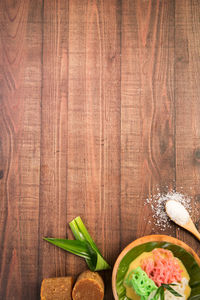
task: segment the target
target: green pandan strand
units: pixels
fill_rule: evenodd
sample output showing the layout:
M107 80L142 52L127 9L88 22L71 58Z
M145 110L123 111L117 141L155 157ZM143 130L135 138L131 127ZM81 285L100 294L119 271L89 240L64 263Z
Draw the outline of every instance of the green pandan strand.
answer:
M141 296L141 300L148 300L150 294L154 291L158 289L153 280L150 279L146 273L146 272L141 269L141 267L137 267L137 268L131 271L130 272L125 280L125 284L128 286L133 288L137 295Z

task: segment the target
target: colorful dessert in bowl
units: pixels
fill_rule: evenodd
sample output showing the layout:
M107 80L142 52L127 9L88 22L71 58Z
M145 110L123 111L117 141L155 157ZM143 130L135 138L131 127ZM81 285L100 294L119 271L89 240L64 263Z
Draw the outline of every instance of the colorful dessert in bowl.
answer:
M151 235L136 240L129 245L122 251L117 260L113 269L112 282L113 292L115 300L126 300L130 299L139 300L156 300L163 299L167 300L176 299L180 299L184 300L188 299L195 300L200 299L200 260L196 253L186 244L179 240L178 239L163 235Z

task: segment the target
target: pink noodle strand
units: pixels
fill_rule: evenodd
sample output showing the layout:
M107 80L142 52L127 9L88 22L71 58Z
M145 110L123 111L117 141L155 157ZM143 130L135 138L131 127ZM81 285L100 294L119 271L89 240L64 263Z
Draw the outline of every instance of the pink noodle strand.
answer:
M182 278L181 275L182 271L178 263L171 252L171 251L163 249L155 249L152 251L153 257L145 258L142 263L142 268L147 274L156 284L158 286L159 286L163 283L168 284L175 282L180 282Z

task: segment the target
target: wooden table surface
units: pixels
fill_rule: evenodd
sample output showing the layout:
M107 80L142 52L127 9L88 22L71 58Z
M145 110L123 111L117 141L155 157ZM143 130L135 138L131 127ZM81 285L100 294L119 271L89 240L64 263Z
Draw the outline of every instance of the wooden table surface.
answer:
M175 236L188 243L200 255L199 243L188 233L174 227L162 232L144 219L153 221L151 207L143 205L149 195L172 189L188 194L192 199L192 206L200 207L200 2L195 0L30 0L1 0L0 5L0 238L0 300L38 300L42 278L51 276L76 275L86 268L84 260L67 253L43 241L44 236L73 238L67 223L80 214L103 254L112 265L120 252L128 243L141 236L154 233L163 233ZM102 272L106 287L105 300L113 299L111 287L111 271ZM197 213L195 221L197 225L200 220Z

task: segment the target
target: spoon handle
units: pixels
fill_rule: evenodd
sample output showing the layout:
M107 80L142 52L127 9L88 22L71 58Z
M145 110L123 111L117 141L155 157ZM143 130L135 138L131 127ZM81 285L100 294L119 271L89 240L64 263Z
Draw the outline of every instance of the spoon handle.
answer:
M196 228L196 230L192 232L199 241L200 241L200 234L197 230Z
M192 221L190 218L190 221L183 227L192 233L199 241L200 239L200 234L196 227Z

